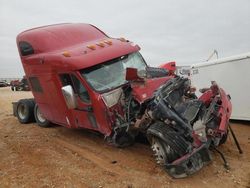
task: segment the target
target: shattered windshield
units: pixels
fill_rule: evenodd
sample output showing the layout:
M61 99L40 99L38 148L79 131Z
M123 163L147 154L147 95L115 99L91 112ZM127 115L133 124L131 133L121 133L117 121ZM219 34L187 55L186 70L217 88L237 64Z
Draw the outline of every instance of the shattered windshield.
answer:
M131 54L125 55L107 62L85 69L81 70L81 74L93 88L97 91L103 91L108 89L112 89L121 85L125 83L126 81L125 77L127 67L136 68L139 70L145 70L146 66L147 66L144 60L139 52L136 52Z

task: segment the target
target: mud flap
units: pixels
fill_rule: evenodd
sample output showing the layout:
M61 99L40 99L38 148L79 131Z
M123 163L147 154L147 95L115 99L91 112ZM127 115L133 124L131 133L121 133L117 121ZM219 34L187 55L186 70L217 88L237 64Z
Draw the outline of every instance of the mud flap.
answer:
M200 149L195 150L190 154L188 154L175 161L174 161L170 164L166 164L165 167L165 169L169 175L175 178L183 178L193 174L198 171L205 165L211 161L211 156L210 152L206 146L207 145L204 145L199 148Z

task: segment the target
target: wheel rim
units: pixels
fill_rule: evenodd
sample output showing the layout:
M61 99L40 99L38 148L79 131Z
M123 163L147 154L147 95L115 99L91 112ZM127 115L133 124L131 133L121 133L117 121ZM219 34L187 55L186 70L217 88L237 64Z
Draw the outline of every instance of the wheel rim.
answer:
M28 110L25 106L24 104L19 104L17 112L18 112L18 115L20 119L25 119L26 118L28 114Z
M162 145L159 140L160 139L158 139L154 137L152 137L152 140L151 147L154 153L154 154L157 164L163 165L166 164L166 159L167 159L165 151ZM168 146L166 149L167 149L170 147Z
M44 123L46 120L42 114L39 108L37 106L36 116L37 114L37 119L42 123Z

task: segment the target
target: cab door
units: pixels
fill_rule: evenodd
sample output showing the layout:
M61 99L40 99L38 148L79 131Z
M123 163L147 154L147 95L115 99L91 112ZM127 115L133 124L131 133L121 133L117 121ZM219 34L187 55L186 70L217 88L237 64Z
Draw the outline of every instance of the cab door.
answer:
M64 73L59 75L62 85L63 86L71 85L74 91L77 103L77 108L73 109L69 109L71 117L70 116L71 123L71 127L80 128L85 128L97 130L98 128L94 114L94 109L93 109L89 93L84 85L79 78L75 74L71 73Z

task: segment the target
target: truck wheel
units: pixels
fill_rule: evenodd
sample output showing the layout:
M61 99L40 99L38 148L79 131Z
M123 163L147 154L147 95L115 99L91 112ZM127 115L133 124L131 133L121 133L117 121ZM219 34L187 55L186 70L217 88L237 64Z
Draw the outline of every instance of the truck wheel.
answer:
M14 86L11 86L11 90L14 91Z
M154 136L152 136L150 143L151 141L151 149L152 149L154 153L155 159L157 163L158 164L162 166L164 166L164 164L168 161L167 157L166 148L167 148L166 146L161 139L158 138Z
M147 137L152 147L159 149L159 148L164 150L166 155L166 161L164 162L170 163L188 152L190 145L180 134L180 133L170 126L164 123L160 122L155 122L157 123L152 124L147 131ZM158 146L162 146L163 147L158 147Z
M192 174L198 171L206 164L211 161L211 157L208 148L204 145L198 150L194 152L191 142L187 140L183 137L181 133L176 130L171 126L168 125L161 122L157 122L152 124L147 131L147 137L150 143L151 143L151 147L154 153L157 163L164 167L167 173L174 178L183 178Z
M34 110L34 114L36 122L40 127L46 128L51 126L49 121L44 117L39 108L37 104L36 103Z
M182 137L182 136L171 127L161 122L157 122L153 124L152 124L147 131L147 137L151 145L151 150L152 148L155 158L156 162L166 170L169 175L175 178L182 178L187 176L190 174L185 166L186 165L182 166L181 164L176 166L172 166L172 162L184 156L188 151L190 146Z
M21 99L20 101L19 99L16 110L17 117L20 123L24 124L29 123L33 121L34 121L34 99L32 102L32 99Z
M22 87L16 87L16 91L22 91Z
M152 136L150 140L151 145L151 149L153 150L156 161L158 165L164 166L166 164L170 163L175 160L179 158L181 156L176 152L174 151L172 147L171 147L161 139L160 138L156 136Z

